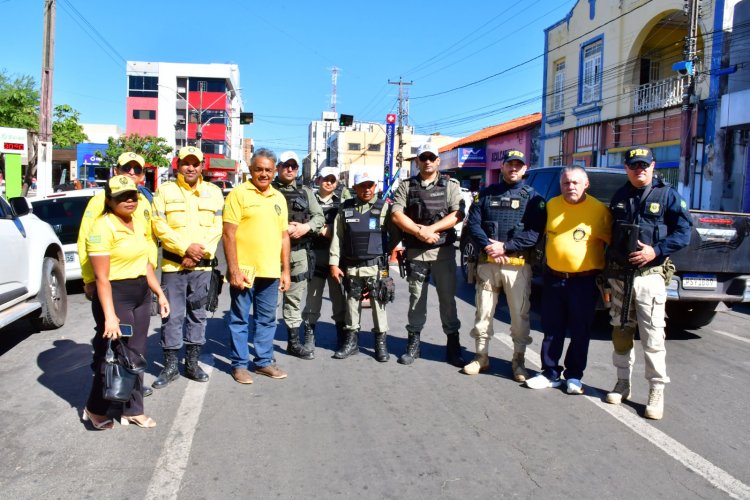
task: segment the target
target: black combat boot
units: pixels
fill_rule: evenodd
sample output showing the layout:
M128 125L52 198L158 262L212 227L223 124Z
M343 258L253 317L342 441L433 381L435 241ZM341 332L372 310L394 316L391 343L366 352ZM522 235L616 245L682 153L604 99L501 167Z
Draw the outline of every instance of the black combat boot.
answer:
M315 339L315 324L311 324L306 321L300 325L300 329L304 331L304 349L310 353L310 357L314 359Z
M408 365L412 364L415 360L419 358L420 334L418 333L414 333L408 332L408 343L406 351L399 359L398 362L401 364Z
M356 331L345 330L345 339L343 344L341 348L335 352L333 357L337 359L345 359L351 355L355 355L359 353L358 340L358 332Z
M294 328L288 327L288 338L287 353L291 355L295 356L301 359L309 360L313 359L313 355L309 351L308 352L300 342L299 332L298 328Z
M461 368L466 364L462 354L462 347L459 340L459 333L455 332L447 335L446 356L446 361L453 366Z
M338 351L342 350L346 339L345 327L345 323L340 322L335 324L337 336L336 350Z
M389 353L387 347L387 334L384 332L376 332L375 337L375 356L378 362L386 362L390 359Z
M186 347L185 370L185 376L192 380L200 382L208 382L209 377L200 366L198 361L202 346L195 344L187 344Z
M164 368L151 386L155 389L159 389L167 386L172 381L179 377L178 362L178 350L168 349L163 350L164 356Z

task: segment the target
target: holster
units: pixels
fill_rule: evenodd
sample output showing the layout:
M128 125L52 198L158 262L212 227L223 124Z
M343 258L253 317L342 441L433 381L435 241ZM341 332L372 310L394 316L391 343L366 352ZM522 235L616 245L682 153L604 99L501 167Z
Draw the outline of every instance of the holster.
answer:
M392 277L388 277L386 278L382 278L378 280L374 292L375 299L384 304L389 302L393 302L395 298L395 283Z
M410 260L408 263L409 277L410 277L418 281L425 281L429 278L431 271L429 264L422 261Z

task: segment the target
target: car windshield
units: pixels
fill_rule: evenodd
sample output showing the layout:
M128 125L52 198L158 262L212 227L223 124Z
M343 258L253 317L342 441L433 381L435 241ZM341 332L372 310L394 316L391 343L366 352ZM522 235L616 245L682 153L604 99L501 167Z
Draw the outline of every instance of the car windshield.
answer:
M77 241L78 233L83 214L90 199L88 196L75 196L77 197L57 198L42 200L33 202L33 213L38 217L51 225L58 236L62 244L71 244Z

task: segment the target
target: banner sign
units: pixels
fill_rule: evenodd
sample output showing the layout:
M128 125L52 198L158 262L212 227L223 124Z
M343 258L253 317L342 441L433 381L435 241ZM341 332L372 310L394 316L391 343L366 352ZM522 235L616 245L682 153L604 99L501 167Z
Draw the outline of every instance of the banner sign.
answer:
M384 193L388 191L392 180L393 156L395 131L396 114L388 114L386 118L386 136L384 161L383 188Z

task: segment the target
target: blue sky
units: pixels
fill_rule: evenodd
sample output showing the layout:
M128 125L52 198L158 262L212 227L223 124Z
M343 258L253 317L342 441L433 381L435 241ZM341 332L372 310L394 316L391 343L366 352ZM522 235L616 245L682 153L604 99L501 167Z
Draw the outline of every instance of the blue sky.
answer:
M256 145L278 150L293 149L306 155L308 123L330 108L331 67L339 67L337 112L355 115L356 120L384 122L386 114L396 111L398 88L387 81L412 80L409 122L418 132L460 136L541 109L543 30L568 14L576 0L416 1L361 2L332 0L325 2L295 1L216 0L205 2L162 0L120 2L111 0L57 0L54 105L68 103L80 112L82 123L115 123L124 128L126 87L125 64L126 60L202 63L238 63L245 110L255 113L255 124L245 127L244 136L254 138ZM5 21L0 37L3 54L0 67L12 75L27 74L39 81L41 71L43 0L0 0L0 18ZM520 67L461 90L452 90L534 59Z

